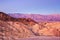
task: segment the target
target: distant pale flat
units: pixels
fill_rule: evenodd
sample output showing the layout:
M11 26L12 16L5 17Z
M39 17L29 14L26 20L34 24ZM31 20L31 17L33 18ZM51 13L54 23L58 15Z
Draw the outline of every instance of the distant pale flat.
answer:
M23 38L17 40L60 40L60 37L52 37L40 36L41 37L37 37L25 38L21 39Z

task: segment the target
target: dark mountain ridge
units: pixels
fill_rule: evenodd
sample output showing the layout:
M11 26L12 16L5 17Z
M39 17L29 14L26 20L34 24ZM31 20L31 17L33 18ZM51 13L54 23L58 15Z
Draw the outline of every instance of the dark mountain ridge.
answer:
M0 20L5 21L13 21L15 18L12 17L3 12L0 12Z
M5 21L16 21L21 22L25 24L32 24L30 23L34 24L37 23L37 22L30 18L16 18L12 17L9 15L3 12L0 12L0 20Z

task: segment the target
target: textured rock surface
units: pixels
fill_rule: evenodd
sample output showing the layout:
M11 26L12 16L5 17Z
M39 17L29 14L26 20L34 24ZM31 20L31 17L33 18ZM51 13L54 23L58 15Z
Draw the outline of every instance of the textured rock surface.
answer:
M46 27L41 29L40 31L39 29L40 33L38 34L48 36L60 36L60 22L47 22L44 26Z
M3 40L5 38L7 38L7 40L10 38L10 39L14 38L12 39L19 38L24 38L32 36L34 36L34 35L31 31L24 27L27 27L23 24L18 22L12 22L13 24L6 22L0 21L0 31L1 35L0 36L2 36ZM18 23L18 24L17 25L17 23ZM3 24L4 24L4 25L3 26Z

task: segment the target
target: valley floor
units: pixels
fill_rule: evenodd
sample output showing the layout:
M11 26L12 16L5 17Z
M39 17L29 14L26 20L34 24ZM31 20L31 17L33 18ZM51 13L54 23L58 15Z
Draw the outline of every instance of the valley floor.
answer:
M25 38L17 39L20 40L60 40L60 37L49 37L45 36L41 36L39 37L35 37Z

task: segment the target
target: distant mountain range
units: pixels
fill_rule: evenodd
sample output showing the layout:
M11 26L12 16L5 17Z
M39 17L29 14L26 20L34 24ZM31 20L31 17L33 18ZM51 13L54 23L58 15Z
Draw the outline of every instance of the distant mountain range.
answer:
M8 14L11 16L17 18L30 18L38 22L47 21L60 21L60 14L56 14L50 15L46 15L34 14L23 14L16 13L12 14Z

